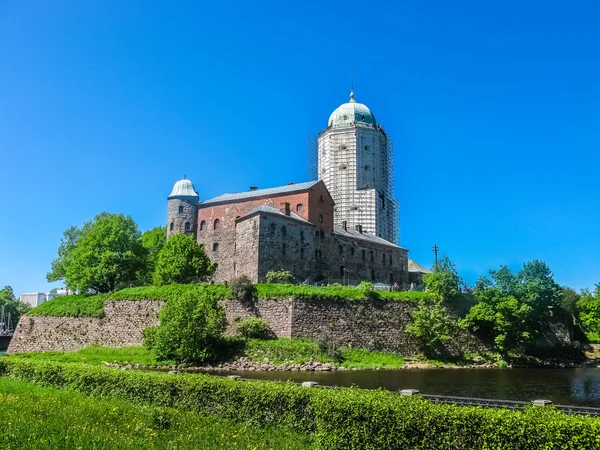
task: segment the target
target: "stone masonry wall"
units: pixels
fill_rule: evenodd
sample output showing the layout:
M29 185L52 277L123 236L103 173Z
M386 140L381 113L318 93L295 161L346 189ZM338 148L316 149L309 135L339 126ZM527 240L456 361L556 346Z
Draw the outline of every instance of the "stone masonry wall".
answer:
M248 306L234 300L222 301L228 323L227 333L232 334L237 322L249 317L259 317L265 319L276 336L282 338L327 338L339 344L365 348L389 350L408 356L419 352L418 346L404 331L410 319L410 312L417 306L410 302L374 301L325 301L286 299L261 299ZM74 351L87 345L94 344L116 347L142 344L142 332L145 328L159 325L157 316L164 303L157 301L107 301L103 318L79 318L23 316L19 322L14 336L8 349L8 353L51 351ZM463 332L451 340L451 345L467 351L475 351L482 347L480 342Z
M158 325L157 315L164 303L159 301L107 301L104 306L105 314L103 318L81 317L60 317L22 316L18 324L14 335L6 353L40 352L45 351L74 351L87 345L94 344L116 347L142 344L142 332L144 328Z

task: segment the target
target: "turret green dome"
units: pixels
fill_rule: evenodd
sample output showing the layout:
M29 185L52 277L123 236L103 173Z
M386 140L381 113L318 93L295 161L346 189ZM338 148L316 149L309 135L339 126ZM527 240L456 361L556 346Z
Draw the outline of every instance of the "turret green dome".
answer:
M199 200L199 196L195 190L193 184L190 180L183 178L185 179L180 180L176 182L171 193L168 198L170 199L173 198L188 197L186 198L193 197Z
M355 102L353 90L350 95L350 101L339 106L331 115L329 119L328 126L332 128L361 127L376 128L376 122L375 117L366 105Z

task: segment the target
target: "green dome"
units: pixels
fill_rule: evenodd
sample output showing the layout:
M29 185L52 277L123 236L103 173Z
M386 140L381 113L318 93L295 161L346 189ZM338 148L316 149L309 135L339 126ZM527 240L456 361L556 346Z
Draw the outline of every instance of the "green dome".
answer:
M376 122L375 117L366 105L354 101L354 92L351 92L349 102L341 105L332 113L329 119L328 126L334 128L361 127L376 128Z
M193 184L190 180L186 179L181 180L176 182L171 193L168 198L191 197L199 198L199 196L195 190Z

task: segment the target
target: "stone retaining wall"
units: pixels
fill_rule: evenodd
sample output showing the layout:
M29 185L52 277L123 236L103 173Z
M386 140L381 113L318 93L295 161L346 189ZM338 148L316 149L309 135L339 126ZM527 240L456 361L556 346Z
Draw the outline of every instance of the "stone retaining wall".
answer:
M325 338L343 345L365 348L392 350L407 356L419 353L419 348L411 337L404 332L410 320L410 314L417 304L410 302L376 301L328 301L285 299L262 299L249 304L242 304L238 301L228 300L222 302L228 322L227 333L231 334L237 322L248 317L259 317L265 319L276 336L284 338ZM144 328L158 325L157 315L164 303L157 301L106 301L103 318L82 318L23 316L18 325L13 339L8 349L8 353L47 351L72 351L90 344L96 344L115 347L142 344L142 332ZM452 341L452 346L468 351L477 351L482 344L466 332L461 332Z

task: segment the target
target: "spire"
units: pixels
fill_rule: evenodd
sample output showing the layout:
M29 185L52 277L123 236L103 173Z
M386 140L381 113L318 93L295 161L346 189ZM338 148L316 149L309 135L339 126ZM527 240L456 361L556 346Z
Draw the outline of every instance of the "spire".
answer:
M350 98L349 102L351 103L355 103L354 94L353 90L351 90L350 97Z

